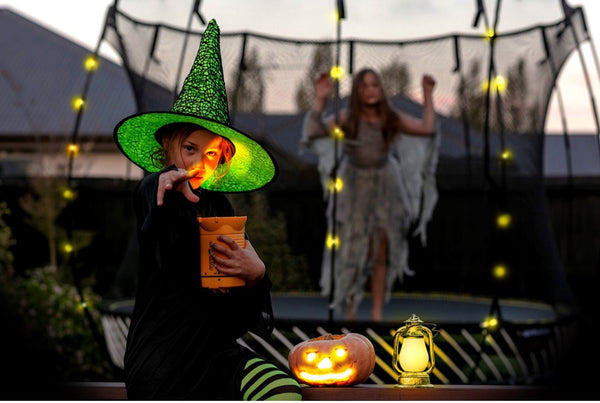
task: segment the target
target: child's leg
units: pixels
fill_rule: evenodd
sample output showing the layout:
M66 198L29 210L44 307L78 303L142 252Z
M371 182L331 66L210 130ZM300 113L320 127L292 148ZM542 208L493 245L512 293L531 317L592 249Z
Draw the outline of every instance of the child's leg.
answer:
M252 358L246 362L241 378L240 391L243 400L302 400L300 388L296 380L274 365L260 358Z
M372 299L372 304L371 319L374 321L381 321L385 294L387 265L386 263L387 257L387 239L383 236L376 255L371 279Z

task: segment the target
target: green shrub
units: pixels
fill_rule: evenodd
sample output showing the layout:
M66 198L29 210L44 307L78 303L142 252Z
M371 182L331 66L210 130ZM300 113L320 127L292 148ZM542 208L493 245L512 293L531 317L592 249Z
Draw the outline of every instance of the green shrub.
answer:
M253 246L265 264L270 278L273 284L272 291L278 292L291 291L309 291L312 287L306 256L293 254L287 238L287 227L284 215L280 212L271 215L265 196L260 191L248 194L235 196L231 198L238 215L248 215L246 229Z
M113 366L103 355L103 346L94 336L91 325L85 316L84 307L86 307L92 318L98 334L102 335L102 331L99 312L97 308L101 298L89 289L84 289L85 300L83 304L74 285L60 283L57 279L57 269L51 266L33 270L23 277L5 278L3 282L5 298L15 314L22 318L25 328L21 331L37 340L37 348L48 353L54 361L50 365L59 374L61 380L70 381L100 380L113 378Z
M15 242L13 238L11 229L4 220L4 216L10 215L10 211L5 202L0 202L0 279L11 274L12 270L12 265L14 258L10 248Z

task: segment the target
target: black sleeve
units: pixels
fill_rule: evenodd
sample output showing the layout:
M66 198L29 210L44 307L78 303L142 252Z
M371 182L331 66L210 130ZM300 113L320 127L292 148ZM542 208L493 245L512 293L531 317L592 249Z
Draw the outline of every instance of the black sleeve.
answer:
M177 169L174 164L162 170L145 176L137 185L134 197L135 209L136 211L139 228L142 232L147 232L150 230L155 213L158 206L156 200L158 188L159 176L164 172Z
M270 292L272 284L266 272L263 280L252 288L249 291L255 295L252 299L256 304L254 308L255 316L249 330L266 340L270 339L273 328L274 317L271 303Z

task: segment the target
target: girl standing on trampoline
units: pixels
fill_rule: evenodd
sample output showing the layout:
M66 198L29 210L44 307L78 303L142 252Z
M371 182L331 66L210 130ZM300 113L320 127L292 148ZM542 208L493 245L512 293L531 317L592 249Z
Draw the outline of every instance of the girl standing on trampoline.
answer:
M252 191L269 185L277 176L276 166L268 152L252 139L230 125L220 54L218 27L213 19L208 25L203 35L195 62L178 98L169 112L150 112L127 117L114 130L115 143L129 159L149 173L137 186L134 198L138 226L139 260L137 291L124 360L125 380L128 398L146 400L301 400L298 382L290 374L236 342L249 330L263 337L271 335L273 318L269 291L271 286L264 264L248 239L243 249L230 237L220 235L218 240L229 247L213 243L209 252L219 272L245 279L245 286L216 289L202 287L200 264L201 256L198 217L234 216L233 208L223 193Z
M343 190L338 194L336 210L336 226L339 237L339 248L336 252L335 272L334 304L338 311L344 303L346 319L355 319L365 286L370 276L372 296L371 320L382 320L382 310L385 297L389 298L395 279L402 279L403 274L413 274L408 267L408 232L415 219L398 160L393 153L394 147L400 138L400 133L424 136L431 136L435 129L435 114L432 95L436 80L425 74L422 79L423 99L423 117L419 120L396 112L391 105L382 86L380 76L373 69L364 69L357 73L353 80L348 109L340 112L340 124L344 134L342 154L338 172L343 184ZM315 140L328 137L334 123L333 119L324 119L322 114L334 87L327 74L323 73L318 77L315 87L316 98L304 126L303 141L307 147L315 149ZM320 284L324 294L330 293L331 281L330 251L326 250L323 257L322 271ZM330 196L328 210L329 223L333 210Z

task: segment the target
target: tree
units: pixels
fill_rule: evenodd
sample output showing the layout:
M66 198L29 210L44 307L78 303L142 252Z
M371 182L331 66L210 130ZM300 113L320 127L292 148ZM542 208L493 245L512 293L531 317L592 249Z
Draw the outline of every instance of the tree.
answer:
M265 264L272 284L272 291L278 292L285 291L308 291L313 289L310 276L309 269L305 256L294 254L288 242L287 233L287 224L283 212L270 212L264 192L254 192L246 194L231 195L230 199L238 215L245 215L249 217L246 226L246 231L249 235L253 246Z
M27 223L45 235L48 241L50 266L57 267L57 256L59 235L57 230L56 219L67 204L67 200L60 195L60 188L65 185L61 179L54 177L34 177L30 179L30 189L25 195L20 198L19 203L21 207L29 216Z
M262 113L264 108L263 103L265 88L265 84L257 50L254 48L250 51L250 55L243 60L238 73L236 86L233 90L230 99L230 110L237 112Z
M485 100L486 94L481 88L481 77L480 79L481 66L479 60L472 61L468 74L461 74L458 86L456 90L457 102L451 112L451 116L459 121L465 119L470 126L482 131L484 127L486 113L485 108Z
M405 95L407 92L410 80L410 73L406 64L397 62L392 62L391 64L383 68L380 73L382 81L382 84L386 90L387 95L391 97L400 94Z
M538 108L536 102L527 103L529 90L528 82L526 78L526 60L520 58L513 67L509 69L507 76L508 85L505 98L505 105L504 109L508 115L506 126L507 130L515 132L536 132L543 129L536 126Z
M3 218L11 214L6 202L0 202L0 284L3 276L8 275L12 272L12 265L14 258L10 248L15 242L12 236L12 231Z
M323 72L329 72L334 63L332 49L330 44L319 44L315 49L311 64L305 78L301 81L299 86L296 91L295 101L298 111L305 111L311 108L315 96L314 89L314 83L317 76Z

